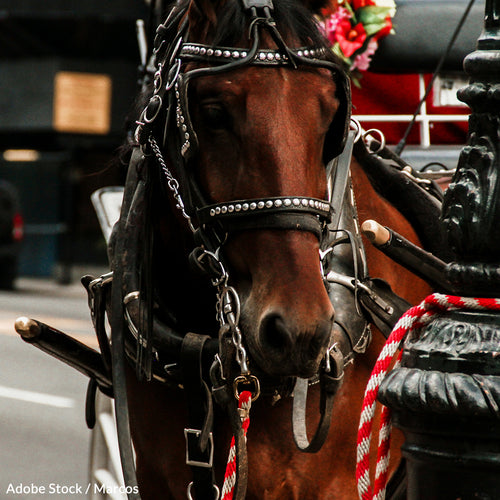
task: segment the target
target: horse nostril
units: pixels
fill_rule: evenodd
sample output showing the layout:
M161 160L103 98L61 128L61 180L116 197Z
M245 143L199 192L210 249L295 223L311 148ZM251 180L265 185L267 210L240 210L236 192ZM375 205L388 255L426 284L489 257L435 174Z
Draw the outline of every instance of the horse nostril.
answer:
M288 350L292 343L292 336L283 319L279 314L273 314L275 313L267 315L264 319L261 326L261 338L262 344L275 350L282 350L285 354Z

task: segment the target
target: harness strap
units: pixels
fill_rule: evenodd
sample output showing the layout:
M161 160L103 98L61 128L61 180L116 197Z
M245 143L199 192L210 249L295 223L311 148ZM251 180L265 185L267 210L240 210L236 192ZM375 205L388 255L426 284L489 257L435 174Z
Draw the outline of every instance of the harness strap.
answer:
M81 278L81 282L87 291L88 295L88 303L91 314L91 317L97 338L104 365L110 374L111 372L111 352L108 338L106 332L105 322L106 304L109 290L112 280L112 272L97 278L90 275L86 275Z
M319 451L327 438L330 426L335 395L342 383L344 374L344 361L341 351L332 351L337 355L333 358L336 366L333 373L322 372L320 379L320 386L321 390L320 401L320 419L318 425L311 441L307 438L306 419L307 397L309 382L307 379L298 378L294 390L292 423L294 440L297 447L301 452L315 453Z
M188 427L184 430L186 441L186 463L191 466L193 481L189 487L189 495L193 492L195 500L217 500L219 491L215 484L213 468L213 455L214 451L213 436L213 405L210 390L203 378L202 369L202 356L205 343L210 340L209 336L192 333L187 333L183 339L180 357L183 383L187 402L188 416Z
M243 231L271 229L290 230L309 232L313 234L321 241L323 230L323 224L314 216L310 214L271 214L262 216L257 218L253 218L225 221L222 227L227 234L231 234Z
M91 314L91 318L98 341L102 361L107 374L112 380L112 364L110 344L106 332L105 322L106 304L108 294L112 279L112 272L97 279L90 275L86 275L81 278L81 282L87 291L88 295L88 303ZM99 385L95 378L90 378L87 389L85 409L86 422L89 429L93 429L96 422L96 393Z
M350 165L355 138L355 133L351 130L347 135L345 147L339 156L330 161L326 168L327 172L327 177L330 181L331 187L331 193L330 197L333 208L333 216L330 226L334 231L339 229L339 226L350 174Z
M140 500L140 495L135 493L138 489L131 439L129 420L125 360L124 321L124 312L122 294L122 274L118 271L114 276L112 290L111 314L110 318L112 343L111 347L113 386L115 401L115 414L120 456L125 485L129 487L127 491L128 500ZM122 255L123 249L123 239L119 239L116 243L117 254ZM123 222L121 218L118 223L123 227Z
M398 320L412 305L394 292L386 281L376 278L372 278L363 282L363 286L359 289L358 296L364 312L367 314L371 321L380 331L387 339Z
M111 350L113 385L115 401L115 414L120 456L125 485L130 487L127 494L129 500L140 500L137 481L130 433L125 360L125 326L123 296L124 276L124 267L120 265L124 256L128 254L130 243L125 237L117 237L117 235L123 236L126 232L127 219L135 190L125 189L121 210L120 219L116 224L110 240L110 255L112 255L113 278L111 290L111 298L109 318L111 329ZM136 147L133 152L127 178L128 183L136 183L137 172L142 162L142 152Z

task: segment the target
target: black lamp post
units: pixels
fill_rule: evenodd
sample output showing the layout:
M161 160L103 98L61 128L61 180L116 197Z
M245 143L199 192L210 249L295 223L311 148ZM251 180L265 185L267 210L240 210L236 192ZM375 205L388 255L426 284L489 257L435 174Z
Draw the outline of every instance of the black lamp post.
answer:
M406 340L401 367L391 372L384 380L378 398L393 410L394 424L403 430L406 440L402 450L407 462L409 500L487 500L500 499L500 312L460 310L440 313L414 337ZM446 193L442 211L442 221L456 260L447 266L447 276L456 295L471 297L500 297L500 0L486 0L484 29L478 41L477 50L465 59L464 66L471 83L459 93L459 98L471 107L468 144L462 151L453 181Z

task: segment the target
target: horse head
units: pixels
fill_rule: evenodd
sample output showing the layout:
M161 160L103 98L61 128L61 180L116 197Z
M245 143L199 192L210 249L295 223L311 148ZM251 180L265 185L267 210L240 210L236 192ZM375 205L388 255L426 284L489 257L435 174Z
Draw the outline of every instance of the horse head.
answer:
M172 129L155 131L156 138L165 136L166 162L179 180L179 190L194 232L195 262L212 261L208 267L225 270L219 282L219 316L224 316L224 308L237 309L238 325L253 368L270 375L310 377L316 374L330 344L335 313L325 285L319 251L331 214L325 163L341 151L348 118L348 85L344 74L323 40L311 12L298 1L256 2L192 0L184 12L180 6L176 22L159 30L156 42L157 58L170 66L160 77L163 86L172 87L172 100L165 121L172 122L173 107L178 133L172 140ZM165 245L170 246L187 232L186 242L190 240L185 217L181 217L174 232L164 231ZM190 311L202 311L193 301L199 292L186 286L186 293L191 299ZM144 116L151 118L158 100L153 95ZM184 275L180 281L190 282Z

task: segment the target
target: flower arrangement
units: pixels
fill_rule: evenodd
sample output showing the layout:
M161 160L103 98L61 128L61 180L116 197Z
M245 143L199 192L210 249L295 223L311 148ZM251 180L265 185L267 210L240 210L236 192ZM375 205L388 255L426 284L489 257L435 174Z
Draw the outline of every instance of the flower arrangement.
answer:
M344 61L351 71L353 82L359 85L360 72L368 69L373 55L378 47L378 40L394 32L391 19L395 16L396 6L394 0L337 0L338 5L334 8L329 8L322 11L321 25L327 38L331 42L333 51Z

